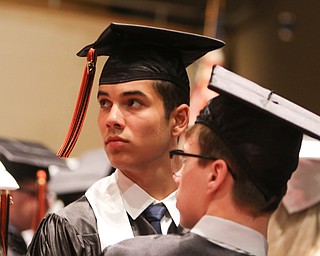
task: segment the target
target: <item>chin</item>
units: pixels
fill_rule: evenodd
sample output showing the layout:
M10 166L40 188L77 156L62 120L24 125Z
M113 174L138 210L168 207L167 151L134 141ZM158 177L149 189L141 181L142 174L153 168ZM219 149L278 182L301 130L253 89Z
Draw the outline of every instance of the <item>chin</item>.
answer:
M180 225L185 228L188 229L190 229L194 227L197 222L197 220L193 217L195 216L190 216L182 214L180 214Z
M191 224L187 222L189 221L185 221L182 219L180 219L180 224L183 228L188 229L190 229L194 226L189 225Z

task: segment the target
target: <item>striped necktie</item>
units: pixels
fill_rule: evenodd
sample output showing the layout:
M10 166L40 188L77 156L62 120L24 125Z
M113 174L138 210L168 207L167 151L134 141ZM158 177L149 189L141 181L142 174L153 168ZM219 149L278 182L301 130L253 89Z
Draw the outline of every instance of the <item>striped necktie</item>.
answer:
M145 217L148 221L154 228L158 234L162 234L160 223L160 222L167 210L164 204L162 203L159 204L151 205L146 208L144 212L144 215Z

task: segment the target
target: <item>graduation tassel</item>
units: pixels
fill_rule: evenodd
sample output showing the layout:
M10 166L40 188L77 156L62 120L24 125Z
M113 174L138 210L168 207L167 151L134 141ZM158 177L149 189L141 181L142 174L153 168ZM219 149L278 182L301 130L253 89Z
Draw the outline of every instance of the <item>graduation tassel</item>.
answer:
M37 188L38 206L38 210L34 217L35 217L33 221L33 225L32 229L35 231L43 218L47 212L47 175L45 171L43 170L38 170L37 173Z
M1 213L0 218L1 216L0 226L1 234L1 238L0 255L6 256L7 255L8 237L8 231L9 213L9 209L10 205L11 197L9 193L9 190L1 190L0 194L1 198L0 200L1 204L1 209L0 207Z
M62 157L68 157L73 149L81 131L88 106L94 78L96 67L96 63L97 57L95 51L92 47L88 52L87 57L87 64L84 70L84 75L83 73L82 81L77 100L76 106L74 111L72 120L70 124L69 129L64 141L57 154L57 156Z

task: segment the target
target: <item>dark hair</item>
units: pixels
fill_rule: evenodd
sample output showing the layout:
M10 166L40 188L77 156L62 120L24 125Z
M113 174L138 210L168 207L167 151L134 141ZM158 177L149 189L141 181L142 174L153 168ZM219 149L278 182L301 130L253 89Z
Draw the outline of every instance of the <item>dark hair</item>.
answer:
M236 175L236 179L232 191L235 202L241 206L245 206L254 216L259 215L263 213L270 212L274 211L278 206L281 200L276 200L272 199L267 202L264 196L254 183L249 178L244 170L239 166L237 159L231 152L224 143L210 128L203 124L198 123L189 128L186 133L186 139L193 133L197 133L201 156L202 155L222 159L224 160ZM209 161L199 159L199 165L206 165Z
M155 80L154 85L153 83L154 88L159 95L160 95L163 100L166 118L169 119L171 112L177 107L182 104L186 104L189 105L190 103L190 93L185 91L185 90L171 82L162 80Z

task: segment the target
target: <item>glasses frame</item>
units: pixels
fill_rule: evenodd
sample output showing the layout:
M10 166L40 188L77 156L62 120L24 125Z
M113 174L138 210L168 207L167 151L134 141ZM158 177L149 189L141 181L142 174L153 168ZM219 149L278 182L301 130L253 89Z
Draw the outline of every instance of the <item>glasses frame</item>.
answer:
M201 159L209 160L213 160L214 161L220 159L218 158L206 156L195 154L189 153L185 153L183 150L177 149L170 151L169 152L170 159L172 159L174 155L177 155L189 157L193 157ZM227 168L229 172L233 178L235 181L237 177L237 176L232 170L227 163ZM178 172L172 172L177 176L182 176L175 174Z
M188 153L186 153L182 150L176 149L177 150L173 150L169 151L170 159L172 159L173 155L178 155L190 157L194 157L203 159L212 160L217 160L217 158L211 157L200 155Z

